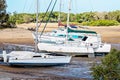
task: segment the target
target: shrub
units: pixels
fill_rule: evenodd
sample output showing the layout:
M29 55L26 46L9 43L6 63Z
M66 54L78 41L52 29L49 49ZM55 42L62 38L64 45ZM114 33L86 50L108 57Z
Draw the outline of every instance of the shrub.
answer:
M25 22L21 20L16 20L16 21L17 24L21 24Z
M10 21L6 21L5 23L0 25L0 29L9 28L16 28L16 26L15 22Z
M94 65L91 69L93 72L92 73L94 80L120 80L120 51L118 51L114 49L107 55L107 56L102 59L102 63L98 65Z
M119 22L118 22L114 20L96 20L98 21L85 22L82 23L82 25L93 26L110 26L119 25Z

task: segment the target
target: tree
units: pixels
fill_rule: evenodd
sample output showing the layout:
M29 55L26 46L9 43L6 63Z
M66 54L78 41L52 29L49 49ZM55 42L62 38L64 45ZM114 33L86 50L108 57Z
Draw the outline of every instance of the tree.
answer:
M5 0L0 0L0 14L5 13L6 13L6 6L7 8Z
M58 20L58 14L59 16L58 12L53 12L51 16L52 20L52 21L57 22Z
M66 22L67 20L67 13L65 13L61 12L61 20L62 22Z
M98 65L94 65L92 68L92 72L93 70L92 74L94 78L94 80L120 80L120 51L118 51L114 49L106 56L106 57L102 59L102 63Z
M7 8L5 0L0 0L0 25L3 24L4 20L5 22L5 17L7 20L6 15L6 6ZM8 16L7 15L7 17L8 17Z
M10 21L9 20L9 14L6 13L6 9L7 5L6 4L6 0L0 0L0 28L8 28L9 27L10 28L15 27L15 23L14 23Z
M120 14L120 10L115 10L117 11L108 12L108 16L110 20L115 20L119 22L120 22L120 16L119 18Z
M24 15L23 19L25 23L28 23L32 21L32 19L30 15Z

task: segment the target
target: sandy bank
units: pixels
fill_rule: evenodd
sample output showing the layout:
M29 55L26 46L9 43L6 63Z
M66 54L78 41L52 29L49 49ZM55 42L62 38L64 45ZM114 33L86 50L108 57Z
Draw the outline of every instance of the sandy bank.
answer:
M34 41L32 37L32 32L27 30L18 28L13 28L15 29L6 29L0 30L0 45L3 45L5 43L9 43L22 44L32 44L30 45L34 44Z

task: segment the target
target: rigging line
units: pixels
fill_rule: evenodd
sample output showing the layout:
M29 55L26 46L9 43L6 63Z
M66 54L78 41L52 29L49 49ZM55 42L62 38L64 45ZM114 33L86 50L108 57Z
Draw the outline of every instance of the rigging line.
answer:
M42 20L41 19L39 26L38 24L38 29L41 25L41 24L43 21L45 17L46 16L49 9L51 5L53 0L51 0L47 9L46 12L43 17Z
M74 14L78 13L76 12L79 11L78 8L78 3L77 5L78 1L78 0L73 1L73 0L72 1L73 4L72 5L73 8L71 9Z
M94 11L93 4L92 5L92 0L89 0L90 4L91 4L90 7L92 8L91 11Z
M58 22L61 20L61 12L62 0L60 0L59 11Z
M58 29L60 27L59 23L61 22L61 12L62 0L60 0L59 10L58 21Z
M24 5L22 13L23 11L24 13L26 5L28 1L26 0L25 0L25 4Z
M40 35L40 38L43 33L46 27L48 22L49 22L50 17L56 4L57 2L57 0L55 0L55 2L51 11L49 15L45 25Z
M28 12L32 12L32 9L34 5L33 3L34 3L34 0L33 2L32 1L28 10ZM35 11L34 10L34 12L35 12Z

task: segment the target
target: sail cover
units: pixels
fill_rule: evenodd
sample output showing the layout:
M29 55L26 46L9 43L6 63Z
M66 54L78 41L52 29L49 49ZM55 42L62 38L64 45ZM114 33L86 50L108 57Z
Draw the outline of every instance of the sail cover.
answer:
M94 31L90 31L84 30L75 30L68 27L68 33L85 33L94 34L98 34Z

